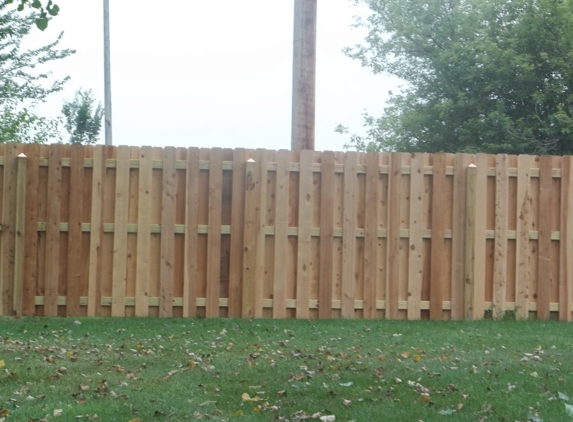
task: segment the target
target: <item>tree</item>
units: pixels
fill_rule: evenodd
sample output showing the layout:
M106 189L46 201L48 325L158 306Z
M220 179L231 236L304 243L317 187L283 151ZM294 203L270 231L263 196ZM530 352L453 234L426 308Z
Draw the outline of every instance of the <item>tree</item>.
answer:
M70 143L75 144L95 144L98 139L104 110L100 102L94 110L95 98L91 89L83 91L80 89L75 93L74 100L63 103L62 112L66 120L65 125L66 130L71 134Z
M384 72L400 77L405 83L398 94L392 93L383 115L379 118L366 114L364 123L369 128L365 136L353 135L348 145L362 150L443 151L571 154L573 148L573 0L356 0L355 3L366 3L372 12L366 20L359 20L357 24L369 29L365 44L346 49L346 54L378 73ZM347 128L339 126L336 131L347 133Z
M67 49L61 50L56 49L63 34L59 35L55 41L42 47L29 50L22 50L21 45L22 41L30 32L35 24L32 16L24 17L15 11L7 11L7 6L3 3L0 7L0 33L9 33L10 35L0 40L0 142L14 141L19 142L46 142L59 137L58 126L58 120L37 116L34 112L34 107L45 100L51 94L62 90L69 77L59 80L50 80L50 73L41 71L40 67L45 63L66 58L76 51Z
M48 0L48 2L43 2L39 0L32 0L32 3L28 0L17 0L16 2L18 5L17 9L20 13L25 10L26 5L38 11L34 14L36 27L42 31L47 28L50 17L58 15L60 9L58 5L54 4L52 0ZM3 5L13 4L15 0L4 0ZM0 31L0 37L7 35Z

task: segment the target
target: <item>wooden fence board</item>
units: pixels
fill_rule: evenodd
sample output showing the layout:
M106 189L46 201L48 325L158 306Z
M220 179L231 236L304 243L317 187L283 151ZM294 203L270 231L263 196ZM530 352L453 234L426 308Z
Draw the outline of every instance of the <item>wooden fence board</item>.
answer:
M286 259L288 251L288 215L289 193L290 169L290 151L286 150L279 150L277 158L276 181L276 200L275 204L274 267L273 300L273 318L286 318L286 294L287 274Z
M256 262L256 276L254 288L254 312L253 317L260 318L264 317L263 308L264 270L265 269L266 241L266 235L265 231L266 223L266 211L267 183L268 151L264 149L258 149L257 154L259 166L258 167L259 174L258 176L259 184L258 188L259 192L258 200L256 204L258 208L257 214L258 234L256 253L257 253Z
M444 281L447 274L447 264L445 251L447 246L444 238L446 227L446 222L445 217L448 212L447 208L450 204L446 201L446 191L441 187L446 186L446 154L435 154L433 163L432 192L431 255L430 296L430 319L442 319L443 309L442 301L443 301L444 290L450 287L445 285Z
M160 291L159 314L162 317L169 317L173 316L173 294L175 253L174 249L175 243L175 223L176 167L176 150L173 146L164 148L163 163L162 192L161 237L160 284Z
M544 207L551 203L552 177L552 156L542 156L540 163L540 180L539 209L541 212L539 220L538 248L537 287L537 317L540 319L548 319L550 312L550 299L551 285L553 281L551 263L551 219L541 214Z
M508 164L508 158L506 154L501 154L496 156L496 177L495 216L495 239L494 260L493 311L493 317L497 319L503 318L506 310L507 272L507 263L508 243L507 239L508 219L508 187L509 183Z
M223 177L222 160L222 150L214 147L211 151L209 177L209 192L208 205L209 209L208 220L207 267L206 317L219 317L219 310L220 277L221 275L220 267L221 261L221 226L222 204L222 181Z
M103 224L103 202L105 186L104 179L106 168L105 151L103 146L95 146L93 161L92 187L91 222L88 291L88 316L96 316L100 315L101 304L101 281L102 271L101 264L102 260Z
M312 174L312 165L313 155L312 151L306 150L302 150L300 156L299 184L298 235L297 264L296 299L297 298L296 317L308 319L310 315L309 308L311 274L311 268L314 263L311 260L311 233L312 211L312 189L313 185Z
M61 189L61 145L52 145L49 150L48 179L48 199L46 235L46 275L44 299L44 316L57 316L58 312L58 307L57 303L58 297L60 244L60 223Z
M229 284L229 294L228 315L231 317L241 317L241 308L242 294L241 289L243 268L243 231L245 206L244 202L245 186L246 152L243 148L234 150L232 168L233 173L232 192L231 227L230 263Z
M342 250L342 291L341 314L342 318L354 318L355 314L354 310L355 304L355 285L356 255L355 251L356 243L356 198L357 182L356 178L357 168L357 153L350 151L345 154L343 189L343 215L342 238L343 243Z
M17 144L10 143L5 145L4 150L3 192L2 213L2 231L0 237L0 315L6 315L10 314L13 302L13 288L15 248L15 219L17 164L16 162L18 153Z
M197 295L196 291L197 287L197 267L198 231L198 213L196 204L199 202L199 148L189 148L187 152L186 171L186 195L185 202L186 206L185 227L184 275L183 298L183 317L194 317L197 313L196 301ZM233 298L231 289L230 287L229 298L229 307ZM230 317L235 315L229 311ZM233 209L233 223L234 221L234 211ZM234 268L231 263L231 271ZM233 273L230 274L232 279Z
M388 194L387 203L388 211L387 236L386 240L387 246L387 270L386 285L385 318L394 319L398 318L398 296L399 292L398 285L400 274L399 252L400 244L400 229L401 223L400 204L402 200L401 195L401 153L391 153L388 171Z
M465 317L464 308L464 287L465 283L464 268L465 225L466 223L466 178L468 166L472 163L473 159L472 155L459 153L455 155L454 162L453 206L452 231L452 255L451 278L451 319L462 319Z
M246 164L245 183L245 197L243 253L243 264L242 307L241 316L244 318L250 318L255 316L255 291L257 287L257 272L259 265L257 261L259 256L257 249L264 246L260 244L260 210L259 205L261 201L260 178L260 162L253 161Z
M485 292L486 274L485 270L486 264L486 220L487 194L488 162L488 155L484 154L477 154L475 164L477 165L476 174L475 190L476 202L475 231L476 235L474 239L474 284L472 308L472 319L481 319L484 317L485 305Z
M378 256L378 217L380 200L378 187L379 179L379 153L371 152L367 154L366 163L365 200L365 215L364 264L364 318L376 318L378 264L377 260Z
M149 310L149 284L150 280L149 276L151 229L151 201L152 179L152 147L145 146L140 149L139 163L138 212L137 220L138 224L137 240L136 279L135 315L141 317L148 316Z
M128 212L129 188L129 162L130 154L129 147L125 146L120 146L117 150L116 185L115 190L115 208L114 223L113 246L112 301L111 316L125 316L125 305L127 274L127 234Z
M35 314L35 301L36 289L38 278L38 234L37 230L38 224L39 200L39 171L40 147L37 143L26 144L27 169L26 212L25 243L24 282L23 305L22 314L30 316Z
M562 163L561 186L560 238L560 242L559 294L559 319L562 321L572 321L573 285L573 210L573 179L572 156L564 156Z
M23 309L24 289L23 283L24 279L24 269L25 257L24 253L25 241L25 232L26 218L25 214L26 208L26 186L27 158L24 154L20 154L17 159L16 195L14 229L15 233L14 250L14 258L13 301L11 309L11 313L13 318L17 319L21 317Z
M517 178L517 212L516 237L516 277L515 281L516 301L516 317L519 319L528 319L528 304L530 276L529 265L530 254L529 247L529 233L531 225L530 182L531 156L527 155L521 155L518 157Z
M424 156L420 153L412 154L411 161L410 184L409 235L408 262L408 303L407 316L409 320L418 320L421 316L421 302L423 275L423 241L422 237L423 209L424 176L423 174Z
M72 145L71 149L70 170L69 218L68 221L68 251L67 260L68 264L67 281L67 290L66 315L71 316L80 316L80 290L82 283L82 232L83 198L84 162L84 147L81 145Z

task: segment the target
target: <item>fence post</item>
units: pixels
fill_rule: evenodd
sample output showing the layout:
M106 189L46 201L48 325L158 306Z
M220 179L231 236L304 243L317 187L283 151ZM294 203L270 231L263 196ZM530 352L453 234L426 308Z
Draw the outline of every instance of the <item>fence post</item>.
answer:
M476 227L476 195L477 165L471 164L467 167L466 180L466 213L465 236L464 281L464 319L473 321L474 317L473 301L474 297L475 273L475 249Z
M259 239L260 223L259 225L260 185L258 163L251 159L246 162L245 181L245 201L244 224L243 253L242 301L241 310L241 317L248 318L254 317L255 299L255 291L257 283L258 253L258 248L264 246L259 244Z
M24 285L23 287L24 273L24 251L25 230L26 190L27 155L20 153L17 158L16 200L15 221L15 242L14 265L13 294L12 316L18 319L22 314Z

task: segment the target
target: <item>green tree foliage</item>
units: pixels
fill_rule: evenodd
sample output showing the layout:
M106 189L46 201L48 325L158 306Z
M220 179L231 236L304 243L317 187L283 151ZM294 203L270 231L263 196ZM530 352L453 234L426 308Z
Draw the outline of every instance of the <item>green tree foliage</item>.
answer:
M65 102L62 108L62 113L65 118L65 128L70 134L70 143L75 144L96 144L101 128L102 119L104 110L100 102L94 110L95 98L91 89L83 91L81 89L76 92L73 101Z
M68 78L60 80L51 80L49 72L43 72L40 68L45 63L66 58L76 51L67 49L58 51L57 47L63 34L59 35L55 41L42 47L25 51L21 47L22 41L30 32L34 26L35 18L31 16L25 17L13 10L8 10L6 4L1 4L0 9L0 33L7 33L11 35L0 39L0 142L12 141L17 142L43 142L52 141L59 136L57 120L38 116L34 113L34 107L38 104L45 101L47 96L55 92L61 91Z
M365 136L353 135L348 145L362 150L443 151L572 154L573 147L573 0L356 0L355 3L366 3L372 12L366 20L358 20L358 25L368 28L365 44L346 49L346 54L372 69L374 73L387 73L401 78L405 83L398 93L390 93L390 100L381 118L365 114L365 125L369 128ZM337 131L347 133L347 129L339 125Z
M38 29L43 31L47 28L50 17L57 16L60 10L58 5L54 4L52 0L48 0L47 2L38 0L16 0L17 10L20 12L24 11L26 6L35 10L34 17L34 21ZM3 5L13 4L15 0L3 0ZM0 37L7 35L0 31Z

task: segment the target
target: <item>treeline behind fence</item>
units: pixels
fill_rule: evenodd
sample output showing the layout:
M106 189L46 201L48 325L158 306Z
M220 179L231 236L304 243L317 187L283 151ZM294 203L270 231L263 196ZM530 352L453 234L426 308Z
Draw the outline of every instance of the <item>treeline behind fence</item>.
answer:
M490 312L495 319L514 312L517 317L572 319L573 285L573 178L571 157L497 155L303 152L261 150L0 144L0 315L176 316L309 318L478 319Z

